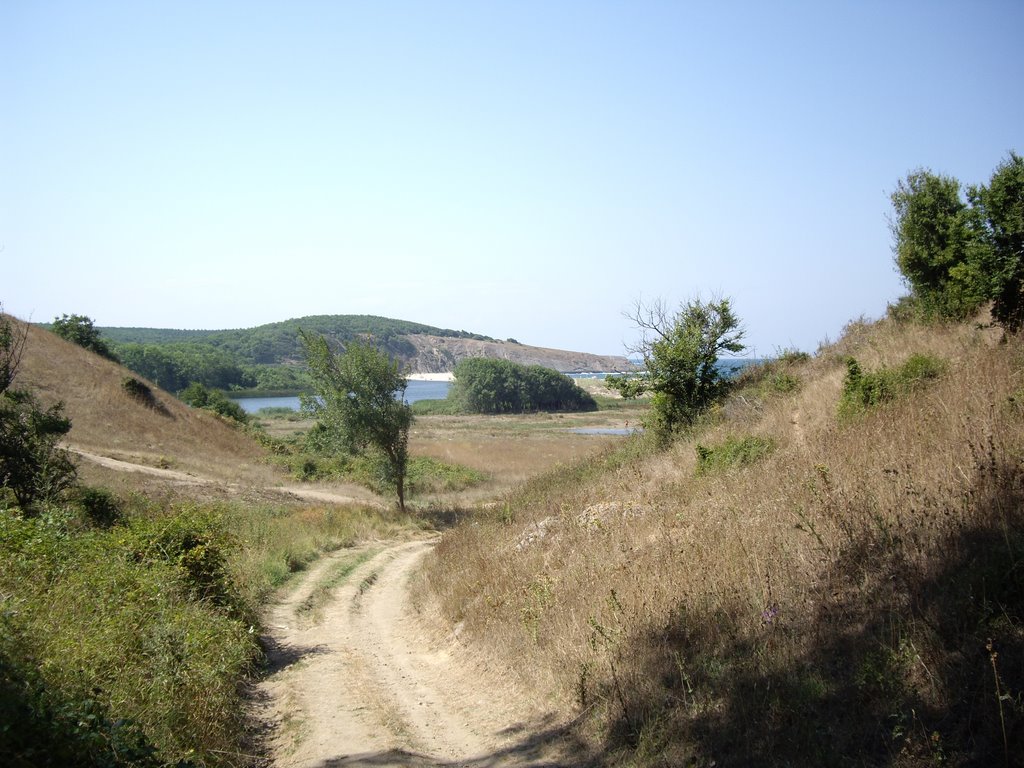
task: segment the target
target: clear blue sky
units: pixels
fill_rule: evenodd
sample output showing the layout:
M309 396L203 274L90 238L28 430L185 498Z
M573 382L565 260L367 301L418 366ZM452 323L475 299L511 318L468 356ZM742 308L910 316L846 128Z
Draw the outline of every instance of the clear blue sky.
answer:
M64 312L88 314L100 325L205 328L247 327L309 314L378 314L566 349L618 354L637 334L622 314L638 299L730 296L758 355L793 346L810 351L856 316L878 317L903 288L892 263L888 195L908 170L925 166L971 183L985 182L1010 150L1024 153L1024 2L559 2L59 2L4 0L0 7L0 303L16 316L45 322Z

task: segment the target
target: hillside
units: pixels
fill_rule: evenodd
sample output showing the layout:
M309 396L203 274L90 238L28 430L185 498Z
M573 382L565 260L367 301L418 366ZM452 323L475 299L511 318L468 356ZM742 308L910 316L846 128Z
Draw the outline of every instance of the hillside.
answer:
M273 483L275 479L268 467L260 463L264 450L253 440L209 412L190 408L172 396L154 387L158 408L148 407L126 394L121 382L132 373L124 368L68 342L41 328L30 325L16 383L35 391L47 405L62 400L73 425L66 441L71 449L129 462L227 481ZM11 318L12 322L21 327L21 322Z
M418 373L451 372L461 359L476 357L503 359L525 365L539 365L565 373L625 371L634 368L625 357L607 356L530 346L516 343L465 338L440 337L426 334L418 334L404 337L414 349L406 359L411 371Z
M527 364L538 364L565 372L623 370L629 367L628 360L619 356L605 356L527 346L511 340L503 341L465 331L459 331L375 316L332 315L304 317L245 329L215 331L100 327L103 337L116 345L199 345L216 350L238 365L299 365L303 357L298 334L299 329L324 335L334 344L343 345L348 339L367 336L406 365L411 373L429 373L451 371L460 359L470 356L497 357Z
M625 448L525 484L494 513L448 534L428 560L424 599L437 600L462 639L484 657L502 659L537 700L556 701L580 716L580 732L614 764L637 766L695 765L820 766L1022 765L1024 738L1024 345L981 323L936 327L883 322L850 324L843 338L808 360L791 359L744 373L739 390L692 433L664 451L637 437ZM850 390L848 357L854 357L871 389ZM863 398L840 406L848 390Z

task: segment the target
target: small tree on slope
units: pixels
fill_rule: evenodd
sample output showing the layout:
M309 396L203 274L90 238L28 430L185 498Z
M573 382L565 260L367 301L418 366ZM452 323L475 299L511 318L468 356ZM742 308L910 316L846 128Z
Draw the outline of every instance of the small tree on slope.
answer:
M642 332L642 340L628 351L642 356L645 374L635 377L608 377L607 385L629 399L645 393L652 393L652 411L648 426L662 439L668 439L680 429L692 425L699 415L723 395L729 386L716 365L722 353L740 353L746 347L741 343L744 333L728 299L705 302L695 299L683 305L672 315L660 300L646 306L638 301L629 317Z
M408 440L412 417L411 407L403 400L407 382L397 363L373 347L353 339L339 355L332 352L323 336L299 331L316 396L302 396L302 409L318 419L317 439L319 450L330 455L376 450L384 457L388 480L395 485L400 509L405 509L404 486L408 460Z

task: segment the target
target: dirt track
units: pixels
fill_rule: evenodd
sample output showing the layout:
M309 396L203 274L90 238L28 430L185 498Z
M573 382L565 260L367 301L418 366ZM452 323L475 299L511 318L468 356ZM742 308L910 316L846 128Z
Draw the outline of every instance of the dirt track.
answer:
M70 452L97 465L119 472L128 472L142 474L162 479L178 485L189 486L212 486L230 489L238 489L238 485L175 470L160 468L121 460L93 453L71 446L66 446ZM367 493L359 496L344 494L296 485L280 485L264 488L266 492L318 502L337 504L356 504L381 508L387 508L384 504Z
M539 711L489 666L472 658L453 636L446 635L412 610L408 592L409 579L436 539L382 545L381 551L363 550L364 561L331 590L322 610L304 610L320 585L337 579L338 569L354 563L358 553L343 550L321 560L286 597L272 607L266 619L271 672L258 689L258 716L269 724L268 752L277 768L352 766L527 766L580 764L579 759L560 759L567 747L552 715Z

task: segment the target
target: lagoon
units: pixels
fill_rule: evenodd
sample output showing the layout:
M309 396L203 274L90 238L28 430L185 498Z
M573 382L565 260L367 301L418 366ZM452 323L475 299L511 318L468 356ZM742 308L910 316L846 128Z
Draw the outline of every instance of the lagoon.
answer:
M447 395L452 383L445 381L427 381L409 380L405 396L406 401L410 403L427 399L444 399ZM285 408L298 411L300 407L299 397L295 396L285 397L249 397L231 398L242 407L245 412L251 414L259 412L262 408Z

